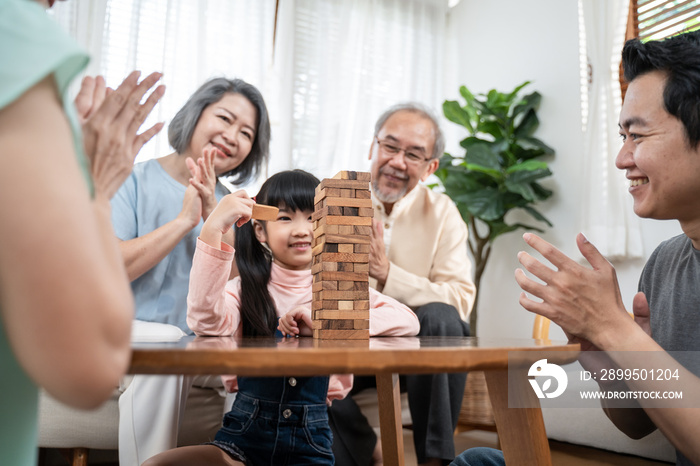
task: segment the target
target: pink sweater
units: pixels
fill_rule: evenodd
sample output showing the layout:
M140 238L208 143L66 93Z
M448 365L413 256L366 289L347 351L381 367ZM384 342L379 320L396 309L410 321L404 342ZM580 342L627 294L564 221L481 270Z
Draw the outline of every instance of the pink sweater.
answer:
M214 248L198 239L189 281L187 324L196 335L211 336L241 335L242 330L240 315L240 277L228 281L234 254L233 248L223 242L220 249ZM411 309L395 300L370 288L370 336L413 336L419 332L419 321ZM268 290L276 305L278 315L281 316L299 306L310 306L312 299L312 277L310 269L297 271L282 268L273 263ZM352 387L352 375L333 375L330 379L327 401L344 398ZM237 388L236 376L222 376L222 380L228 392L235 392Z

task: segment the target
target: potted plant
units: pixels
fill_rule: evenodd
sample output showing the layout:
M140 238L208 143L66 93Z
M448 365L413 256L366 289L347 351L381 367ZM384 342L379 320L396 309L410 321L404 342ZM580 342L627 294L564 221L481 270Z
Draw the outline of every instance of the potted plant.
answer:
M547 163L536 158L555 153L552 149L533 135L540 124L536 112L542 97L537 91L521 97L520 92L530 81L517 86L511 93L503 93L492 89L486 94L473 95L464 85L459 90L466 103L462 105L456 101L445 101L443 105L444 114L447 119L467 129L468 136L459 143L466 150L462 157L445 153L435 174L440 181L445 192L454 201L469 229L468 246L474 260L474 281L478 300L481 280L495 240L501 235L520 229L543 231L538 227L522 223L508 223L505 216L514 209L521 209L539 222L553 226L533 205L551 196L552 192L538 183L541 179L551 175ZM477 305L475 301L470 320L472 332L476 331L477 317Z

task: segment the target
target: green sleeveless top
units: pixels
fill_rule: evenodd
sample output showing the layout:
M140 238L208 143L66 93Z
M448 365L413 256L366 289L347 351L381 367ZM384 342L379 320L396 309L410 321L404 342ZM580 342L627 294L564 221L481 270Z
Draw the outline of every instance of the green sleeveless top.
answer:
M0 109L6 107L47 76L54 75L73 133L76 152L88 185L92 189L87 162L84 153L76 111L66 92L71 81L87 64L88 58L84 51L52 20L38 3L30 0L0 0ZM9 345L2 316L0 312L0 465L33 466L37 464L37 415L38 389L19 365ZM0 158L8 155L0 152Z

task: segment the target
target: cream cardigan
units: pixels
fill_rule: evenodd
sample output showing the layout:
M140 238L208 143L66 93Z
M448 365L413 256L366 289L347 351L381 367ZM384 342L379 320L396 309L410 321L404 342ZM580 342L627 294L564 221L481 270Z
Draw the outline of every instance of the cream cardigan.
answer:
M476 291L471 276L471 263L467 254L468 229L452 200L446 195L432 191L419 183L415 188L393 206L391 215L386 216L383 205L373 196L375 218L390 226L390 240L387 255L391 264L385 286L379 287L375 279L370 279L370 285L385 294L414 309L429 302L441 302L455 306L466 321L473 305Z

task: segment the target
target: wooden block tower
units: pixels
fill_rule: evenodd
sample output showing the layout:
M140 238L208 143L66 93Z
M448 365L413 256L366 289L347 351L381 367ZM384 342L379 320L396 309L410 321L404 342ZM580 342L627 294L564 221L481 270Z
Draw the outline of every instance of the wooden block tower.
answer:
M321 339L369 339L369 253L373 211L369 185L371 174L363 172L341 171L331 179L324 179L317 188L314 201L315 207L313 218L314 223L313 258L312 266L313 282L312 316L314 323L313 337Z

